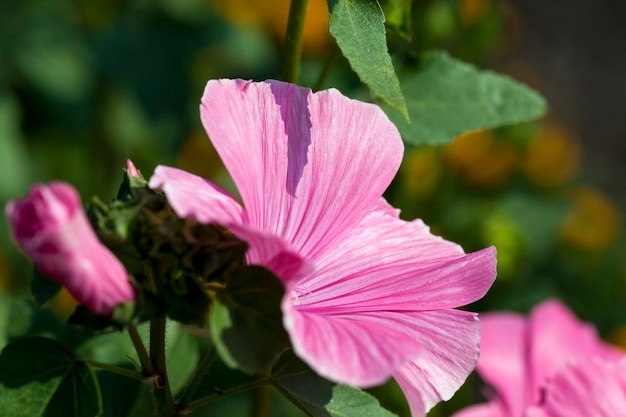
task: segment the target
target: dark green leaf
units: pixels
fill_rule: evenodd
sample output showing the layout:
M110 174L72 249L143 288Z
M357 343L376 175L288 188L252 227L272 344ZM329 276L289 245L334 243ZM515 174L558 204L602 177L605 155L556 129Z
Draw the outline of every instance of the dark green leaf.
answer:
M41 337L21 338L6 346L0 355L0 407L3 417L30 417L34 416L51 417L61 416L76 417L88 417L101 415L102 407L99 387L93 371L84 363L75 361L73 355L53 339Z
M482 71L471 65L456 60L441 52L435 52L424 55L417 72L401 74L402 88L406 95L410 118L410 123L385 106L383 106L388 116L397 126L406 142L414 145L429 144L443 144L451 142L458 135L474 130L502 126L532 120L544 114L547 109L546 102L538 93L506 76L489 71Z
M211 334L220 357L230 366L252 374L261 372L269 368L289 344L288 336L283 328L280 306L284 290L282 283L268 270L255 266L248 266L237 271L227 282L225 290L218 293L214 301L209 321Z
M319 376L314 372L303 362L294 355L292 350L284 353L273 368L271 376L273 385L304 412L313 417L360 417L364 416L373 417L393 417L394 414L382 408L376 398L365 392L345 385L332 383Z
M56 282L50 279L45 276L36 268L34 268L33 277L31 284L31 291L34 297L36 304L40 306L45 304L52 298L60 291L62 287Z
M343 54L348 60L352 68L363 82L370 88L373 94L381 99L388 105L399 112L407 120L409 116L404 97L387 48L385 28L385 16L377 0L328 0L330 15L330 32L335 38Z

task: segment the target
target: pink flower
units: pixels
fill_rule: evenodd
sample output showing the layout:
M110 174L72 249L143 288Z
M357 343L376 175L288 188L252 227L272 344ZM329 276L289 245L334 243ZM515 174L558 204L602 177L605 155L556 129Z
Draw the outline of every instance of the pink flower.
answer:
M470 407L458 413L453 417L524 417L531 406L539 404L542 397L542 387L558 372L571 362L595 357L613 361L621 356L615 348L603 343L592 326L581 322L559 301L549 300L536 307L526 320L522 315L511 313L494 313L481 315L481 353L477 368L479 375L496 390L496 394L489 403Z
M61 182L54 182L47 185L34 185L26 198L8 202L6 213L13 232L13 238L41 272L64 287L81 303L90 309L93 313L103 316L110 316L117 304L133 300L135 295L124 267L112 253L99 242L82 208L79 195L72 186Z
M597 358L583 359L574 363L570 363L560 370L544 387L544 397L540 405L529 410L526 417L617 417L626 415L626 357L618 361L611 361L601 360Z
M126 162L126 169L131 176L138 178L142 178L140 173L134 164L130 159L127 159Z
M201 114L204 127L238 188L245 210L233 197L206 180L173 168L158 166L148 185L163 190L178 216L224 225L249 244L248 263L266 266L282 280L287 290L282 305L284 323L296 353L321 375L333 381L364 387L380 384L392 376L399 382L409 401L414 416L422 415L441 399L449 399L474 367L478 355L479 325L476 314L453 309L481 298L495 279L495 249L490 248L468 255L457 245L432 235L420 220L408 222L399 219L399 213L381 198L397 171L404 151L398 131L377 106L350 100L334 89L313 94L309 89L274 81L255 83L238 80L209 81L202 99Z

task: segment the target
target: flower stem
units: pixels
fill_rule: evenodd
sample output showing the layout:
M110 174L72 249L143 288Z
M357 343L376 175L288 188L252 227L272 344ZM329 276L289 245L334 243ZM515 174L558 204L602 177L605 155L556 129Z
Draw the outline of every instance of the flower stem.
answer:
M286 34L285 39L285 43L282 78L286 82L297 83L299 79L300 64L302 52L302 44L304 23L305 19L308 0L291 0Z
M85 363L97 368L131 378L142 381L146 380L144 376L138 372L116 366L95 361L87 359L77 359L77 361Z
M147 377L154 375L154 369L149 355L138 332L136 327L132 325L128 327L128 332L139 358L140 363L142 368L142 374Z
M217 352L214 346L210 351L206 354L198 366L192 377L188 383L177 405L177 409L180 410L187 408L188 404L195 393L203 377L217 356Z
M228 390L217 392L216 394L209 396L190 402L188 407L191 411L199 407L210 404L220 399L240 393L249 390L263 386L269 384L270 378L266 377L237 387L232 388Z
M250 412L250 416L259 417L271 417L271 408L272 390L272 386L268 384L258 387L252 394L252 399Z
M150 355L154 369L153 392L155 398L157 415L160 417L170 417L174 415L174 403L168 378L166 369L165 340L166 317L152 319L150 323Z

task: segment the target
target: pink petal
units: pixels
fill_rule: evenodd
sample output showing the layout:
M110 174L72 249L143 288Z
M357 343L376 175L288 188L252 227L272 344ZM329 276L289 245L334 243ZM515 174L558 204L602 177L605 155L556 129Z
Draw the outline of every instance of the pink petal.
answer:
M481 315L481 353L477 368L480 375L485 381L494 387L500 397L508 416L521 416L529 400L526 353L526 321L523 316L512 313L493 313Z
M250 224L277 236L281 236L302 256L315 260L361 220L379 200L395 174L402 158L403 146L397 129L377 106L348 99L334 89L313 94L309 89L275 81L256 83L239 80L218 80L207 83L201 106L201 118L210 138L237 185L247 211Z
M482 404L465 408L455 414L451 417L510 417L514 415L505 412L503 408L499 403L495 402L491 402L486 404Z
M410 406L413 417L422 416L438 402L451 398L472 371L478 359L479 347L479 323L476 314L458 310L434 311L402 314L396 313L397 326L403 328L411 338L423 346L422 354L394 371L394 377L404 392Z
M559 371L545 387L545 398L542 404L530 414L539 417L614 417L626 415L626 387L624 383L623 370L615 363L608 362L595 358L570 363Z
M529 366L530 388L534 394L533 402L538 401L542 383L569 360L587 357L593 355L601 355L607 357L613 356L615 351L604 344L593 326L579 321L567 307L557 300L550 300L535 308L529 318L528 324L529 328L528 332Z
M432 310L462 306L483 297L495 278L495 248L488 248L466 256L459 246L431 234L428 229L420 220L405 222L390 214L389 210L379 210L370 213L333 251L317 262L317 273L293 284L289 287L298 297L299 308L309 311L337 313L392 310L397 311Z
M332 381L360 387L368 387L384 383L391 375L392 371L408 359L418 356L422 350L420 344L400 331L393 329L394 316L384 313L358 315L360 314L326 316L313 313L301 312L294 308L292 300L286 297L283 302L284 324L290 335L295 353L306 362L320 375Z
M178 216L182 218L192 218L203 224L216 223L222 225L230 223L242 223L244 218L243 210L239 203L229 194L219 187L207 180L182 170L165 166L157 166L148 184L151 189L159 189L164 192L169 203Z

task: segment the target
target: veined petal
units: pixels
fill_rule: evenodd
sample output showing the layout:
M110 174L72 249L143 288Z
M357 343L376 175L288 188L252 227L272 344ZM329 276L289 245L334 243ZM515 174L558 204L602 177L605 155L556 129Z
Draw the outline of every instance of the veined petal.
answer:
M315 260L361 220L377 202L397 171L402 157L403 147L398 131L377 106L348 99L334 89L313 94L309 89L276 81L256 83L239 80L217 80L208 82L202 99L201 116L205 129L236 184L244 202L250 224L274 235L283 237L301 256Z
M283 302L284 325L290 335L295 353L306 362L320 375L332 381L365 388L383 383L391 376L392 372L408 359L421 355L422 348L420 344L400 330L395 329L394 318L384 313L377 315L333 315L329 316L312 313L301 312L294 308L293 301L286 296Z
M477 369L481 377L497 391L500 400L507 415L514 416L522 416L529 399L530 392L529 379L527 372L527 334L526 319L521 315L513 313L493 313L481 315L481 354L477 365Z
M192 218L203 224L216 223L222 225L233 223L243 223L244 215L242 207L230 194L211 182L200 177L179 169L166 166L157 166L148 184L150 188L163 190L169 203L178 216L182 218Z
M423 346L422 354L417 358L410 361L394 372L394 377L404 392L414 417L422 416L439 401L450 399L474 369L479 353L479 325L477 314L458 310L442 310L440 311L419 312L406 314L396 313L396 326L402 327L412 338Z
M556 300L549 300L534 309L528 320L528 339L530 388L534 394L532 401L536 403L540 398L540 389L544 381L566 363L567 361L597 355L608 358L615 357L616 351L603 343L592 325L582 322L566 307L560 302Z
M404 311L431 310L458 307L472 302L482 297L491 285L496 276L494 247L470 254L464 254L460 246L431 234L427 226L419 220L407 222L391 215L389 210L376 210L367 215L359 225L329 253L317 262L317 271L289 288L298 298L299 309L321 313L325 312Z

